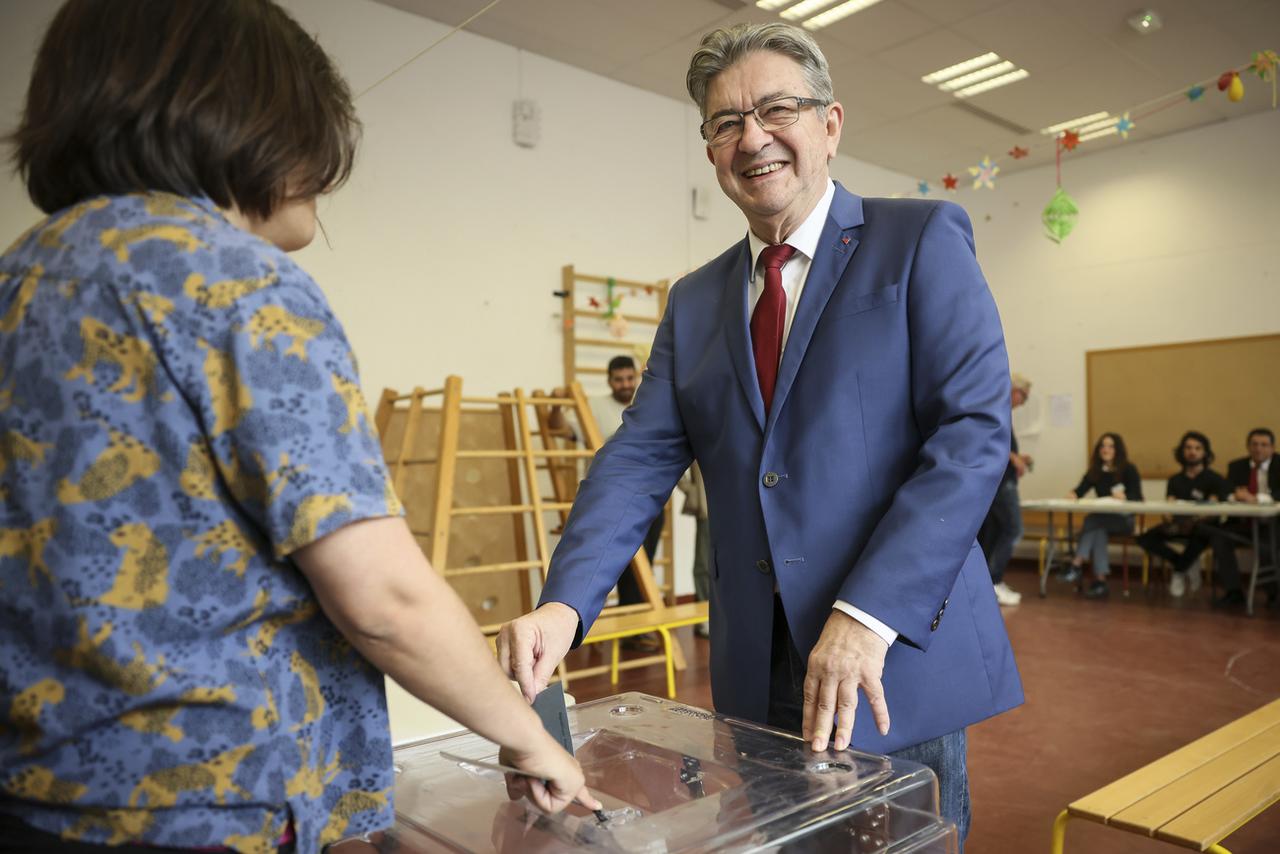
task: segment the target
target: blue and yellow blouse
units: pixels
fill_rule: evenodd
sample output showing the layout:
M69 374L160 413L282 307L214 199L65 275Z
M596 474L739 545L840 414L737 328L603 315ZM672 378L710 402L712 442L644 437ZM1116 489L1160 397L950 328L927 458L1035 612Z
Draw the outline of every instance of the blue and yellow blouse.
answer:
M291 821L300 852L391 824L392 763L382 680L325 617L289 553L357 519L399 514L345 335L313 280L279 249L231 225L209 201L152 193L92 199L38 223L0 259L0 810L68 839L181 847L222 846L244 852L272 850Z

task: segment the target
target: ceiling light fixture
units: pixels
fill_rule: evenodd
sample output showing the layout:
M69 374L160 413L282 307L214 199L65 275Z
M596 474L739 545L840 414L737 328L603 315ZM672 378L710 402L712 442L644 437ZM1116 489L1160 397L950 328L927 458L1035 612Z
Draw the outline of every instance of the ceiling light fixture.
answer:
M1114 124L1106 128L1089 133L1080 135L1079 140L1082 142L1117 133L1117 128Z
M772 11L791 4L796 0L757 0L756 6L764 10Z
M820 29L876 4L881 0L845 0L847 1L824 11L807 20L803 21L802 26L811 31Z
M1025 79L1029 76L1029 72L1024 69L1019 69L1010 73L958 90L953 94L958 98L966 98Z
M944 91L954 91L971 85L1015 70L1016 66L1011 62L1006 60L998 63L958 77L940 84L938 88Z
M965 73L1000 61L1000 57L996 54L990 52L985 54L942 69L921 77L921 81L929 85L934 85L951 79Z
M1076 118L1042 129L1040 133L1046 135L1053 135L1063 130L1079 128L1083 126L1109 117L1109 112L1103 111Z
M791 6L780 13L782 18L792 21L809 17L811 15L832 4L836 0L804 0Z
M1012 61L1004 60L993 51L947 67L923 76L920 81L930 85L936 85L939 90L962 99L1024 79L1029 76L1029 72L1018 68Z
M1141 35L1147 35L1162 28L1163 22L1161 16L1153 10L1148 9L1139 11L1127 19L1128 24Z

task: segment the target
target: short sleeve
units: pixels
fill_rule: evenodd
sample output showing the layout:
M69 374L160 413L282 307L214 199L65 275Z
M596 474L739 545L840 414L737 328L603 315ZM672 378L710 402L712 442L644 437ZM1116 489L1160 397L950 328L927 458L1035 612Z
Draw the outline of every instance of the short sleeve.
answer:
M208 454L204 467L216 470L233 500L270 543L278 559L356 520L402 514L387 472L374 425L359 384L355 360L343 330L314 281L282 254L254 260L254 275L218 281L187 281L179 298L190 303L174 311L160 337L170 372L203 423L203 449L197 439L190 447L183 490L199 490L200 454Z

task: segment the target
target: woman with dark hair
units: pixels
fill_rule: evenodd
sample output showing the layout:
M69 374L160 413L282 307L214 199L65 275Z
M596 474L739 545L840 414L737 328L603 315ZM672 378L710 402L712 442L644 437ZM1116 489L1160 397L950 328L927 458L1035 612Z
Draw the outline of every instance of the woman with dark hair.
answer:
M313 852L334 841L391 825L393 773L382 673L504 748L504 760L536 775L526 791L541 808L559 810L575 797L593 807L580 769L507 682L465 606L422 556L388 479L347 339L317 285L287 256L314 236L316 197L340 186L351 171L359 130L347 86L317 42L270 0L71 0L56 13L38 53L21 123L12 136L17 167L35 203L48 214L0 257L0 795L0 851L185 849Z
M1094 447L1089 468L1078 485L1069 495L1073 498L1083 498L1092 491L1097 498L1135 501L1142 501L1141 478L1136 468L1128 460L1124 442L1119 434L1108 432L1101 436ZM1108 552L1109 534L1123 535L1133 533L1134 521L1132 514L1093 513L1085 516L1077 542L1076 553L1063 578L1067 581L1076 581L1081 577L1083 564L1087 558L1090 562L1094 579L1084 590L1085 597L1092 599L1107 597L1109 590L1106 580L1109 574Z

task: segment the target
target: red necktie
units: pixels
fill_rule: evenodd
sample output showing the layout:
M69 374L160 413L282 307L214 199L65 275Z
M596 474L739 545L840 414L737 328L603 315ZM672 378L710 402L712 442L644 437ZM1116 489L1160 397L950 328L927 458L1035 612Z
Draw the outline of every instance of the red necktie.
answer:
M1257 495L1259 490L1259 484L1258 479L1259 467L1255 464L1251 464L1251 468L1249 478L1248 490L1250 494Z
M751 318L750 326L756 370L766 415L769 411L776 383L786 315L786 295L782 286L781 267L796 251L794 247L785 244L767 246L761 253L760 260L764 268L764 288L757 302Z

